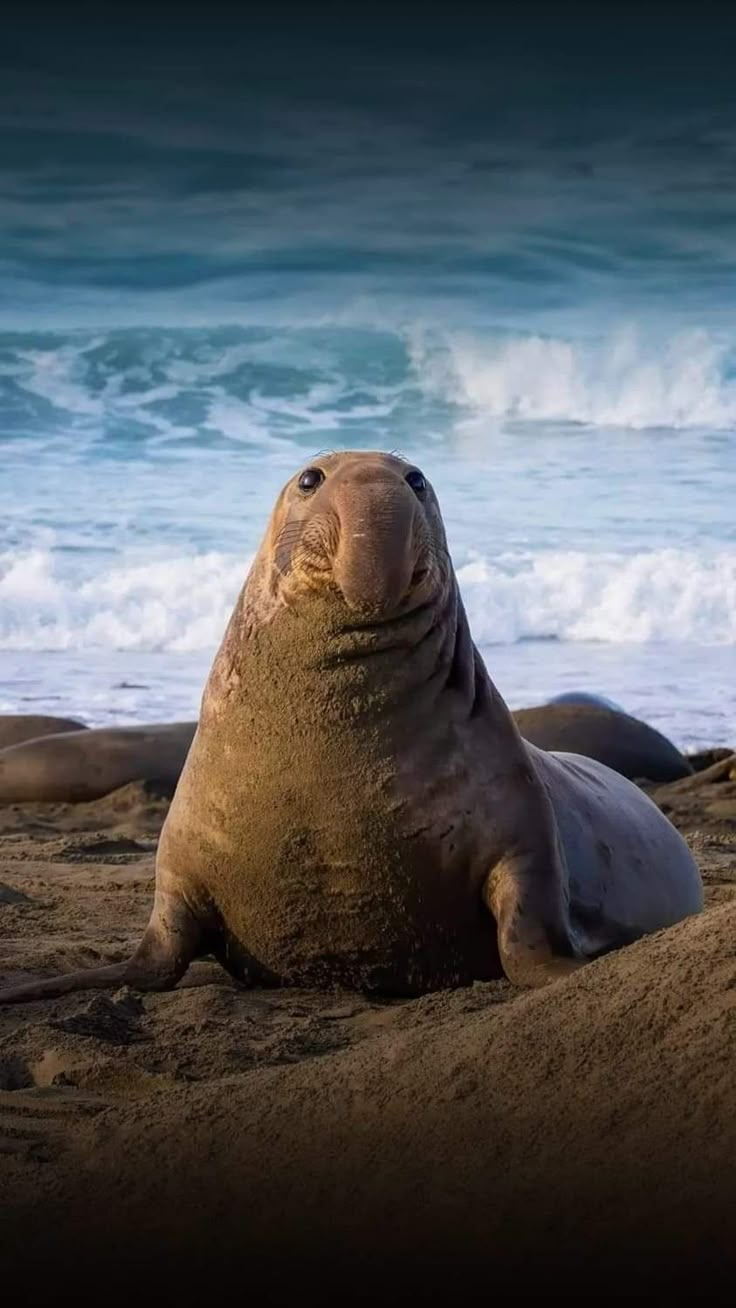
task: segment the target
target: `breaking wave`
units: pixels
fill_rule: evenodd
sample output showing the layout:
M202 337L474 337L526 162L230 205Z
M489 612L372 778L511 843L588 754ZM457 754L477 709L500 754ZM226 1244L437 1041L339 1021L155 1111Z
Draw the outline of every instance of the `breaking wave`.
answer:
M325 435L337 445L365 432L379 444L395 440L404 444L419 432L442 432L471 417L508 423L573 424L611 428L732 429L736 424L736 380L730 343L704 330L690 330L659 340L635 327L623 328L604 340L522 334L498 330L469 334L415 325L396 327L132 329L96 332L0 334L0 400L5 418L2 439L58 437L68 442L93 439L109 448L132 442L246 443L269 449Z
M415 328L407 336L414 366L427 391L486 417L527 422L572 423L609 428L732 428L736 422L736 381L731 372L731 347L703 330L686 331L664 340L646 340L636 328L627 326L603 341L571 340L537 335L497 336L440 335Z

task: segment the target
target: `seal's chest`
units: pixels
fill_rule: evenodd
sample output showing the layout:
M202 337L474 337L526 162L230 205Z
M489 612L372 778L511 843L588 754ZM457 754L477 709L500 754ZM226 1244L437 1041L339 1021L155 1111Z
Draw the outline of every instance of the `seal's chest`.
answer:
M319 815L311 821L291 819L280 832L263 818L260 843L252 843L244 863L221 881L220 910L245 951L265 972L297 985L343 984L398 993L412 993L496 975L495 928L467 869L427 830L407 831L400 808L388 817L354 804L352 811ZM261 861L253 859L254 848L260 848Z

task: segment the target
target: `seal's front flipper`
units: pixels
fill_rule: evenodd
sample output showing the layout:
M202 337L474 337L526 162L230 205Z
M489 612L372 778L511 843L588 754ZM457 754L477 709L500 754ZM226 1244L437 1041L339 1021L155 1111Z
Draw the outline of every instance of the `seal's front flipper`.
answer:
M496 920L499 955L505 974L512 983L524 988L539 987L575 971L589 959L572 929L562 875L555 867L538 868L530 858L513 857L502 861L491 872L484 889L485 902Z
M124 985L141 990L167 990L175 986L200 951L203 932L199 921L181 898L158 891L151 920L136 951L127 961L97 968L85 969L54 977L20 983L0 990L0 1004L20 1003L58 997L72 992L93 989L115 989Z
M496 921L499 953L504 972L512 983L524 987L537 987L569 974L589 962L639 939L643 933L641 929L611 920L598 908L570 902L562 856L551 864L536 857L517 855L501 861L493 870L486 883L484 898Z

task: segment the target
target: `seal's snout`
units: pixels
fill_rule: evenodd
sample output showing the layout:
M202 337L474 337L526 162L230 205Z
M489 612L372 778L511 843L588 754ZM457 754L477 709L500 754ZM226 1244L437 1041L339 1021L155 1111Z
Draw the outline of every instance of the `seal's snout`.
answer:
M402 478L394 477L369 477L353 475L334 487L334 507L339 523L338 545L333 561L334 580L349 607L356 612L389 615L400 610L411 591L414 577L421 569L421 534L418 521L418 502L415 494Z
M268 593L294 607L302 596L337 591L351 611L382 621L403 616L433 599L449 577L443 561L447 552L442 523L434 493L421 471L397 456L383 453L346 451L323 456L317 462L303 469L284 489L272 516L269 538L271 550L264 566Z

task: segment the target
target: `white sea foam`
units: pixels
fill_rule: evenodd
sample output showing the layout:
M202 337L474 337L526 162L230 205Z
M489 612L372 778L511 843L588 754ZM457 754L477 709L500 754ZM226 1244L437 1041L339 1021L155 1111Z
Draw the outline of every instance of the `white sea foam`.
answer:
M164 558L157 561L130 560L80 581L65 573L52 552L37 549L18 556L0 555L0 650L70 650L83 648L138 651L206 649L220 640L244 574L243 561L216 553Z
M533 639L609 642L690 642L712 645L736 642L736 550L701 557L673 549L627 555L574 552L518 553L470 559L457 570L475 638L480 645L506 644ZM146 560L139 555L80 580L68 572L57 554L39 549L24 553L0 555L0 649L11 651L71 650L90 649L187 652L214 648L221 637L246 570L242 559L216 552Z
M91 393L79 368L81 350L75 341L54 349L30 349L18 351L15 366L8 371L23 389L47 401L57 409L75 418L100 421L104 413L103 397ZM85 344L86 349L99 342L89 339Z
M473 336L460 333L440 333L417 325L406 332L409 354L421 384L430 395L455 402L487 418L539 422L574 423L634 429L707 427L725 429L736 425L736 381L729 377L729 345L701 329L684 332L667 339L646 339L635 326L626 326L602 342L516 335Z
M707 558L693 555L681 550L664 550L632 554L588 554L577 551L504 555L494 560L479 558L458 569L458 576L477 643L510 643L527 639L551 639L612 643L679 642L726 644L736 641L736 551L721 551Z

